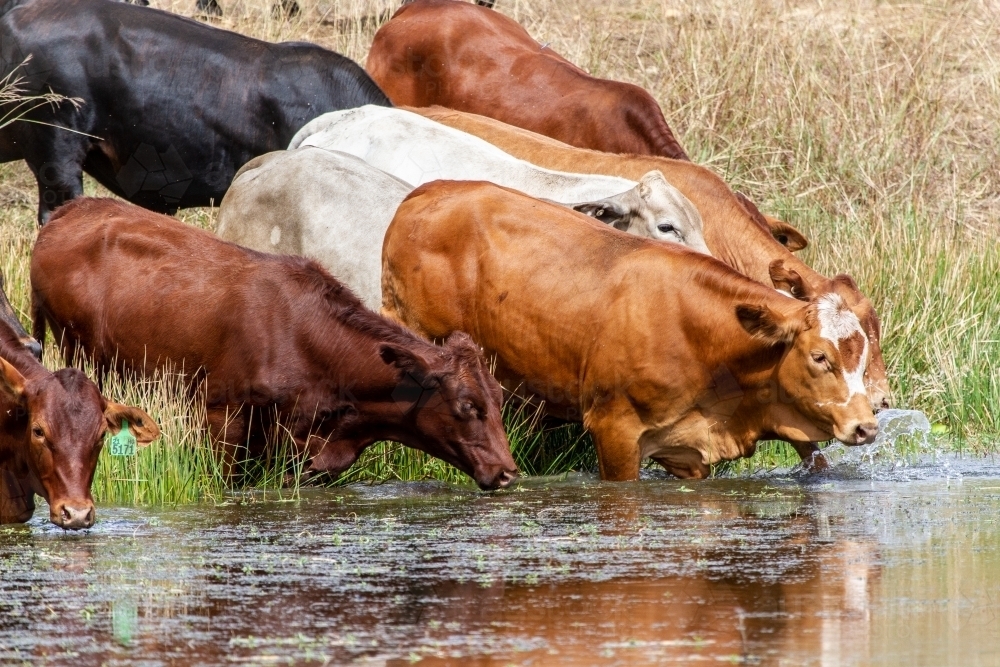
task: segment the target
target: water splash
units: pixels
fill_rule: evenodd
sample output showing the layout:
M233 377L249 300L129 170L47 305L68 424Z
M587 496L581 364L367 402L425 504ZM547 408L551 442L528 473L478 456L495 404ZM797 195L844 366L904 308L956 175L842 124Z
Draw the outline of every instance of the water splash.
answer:
M917 410L889 409L878 413L879 434L871 445L863 446L846 446L838 442L831 444L822 451L830 465L829 469L819 474L824 478L905 481L934 478L961 479L962 475L953 465L953 457L931 437L932 426L925 414ZM792 472L796 474L805 474L803 466L797 466Z

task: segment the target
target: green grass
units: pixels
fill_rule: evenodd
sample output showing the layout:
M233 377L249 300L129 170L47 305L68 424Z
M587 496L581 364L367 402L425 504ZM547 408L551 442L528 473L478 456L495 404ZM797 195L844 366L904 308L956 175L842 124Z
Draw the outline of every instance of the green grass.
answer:
M598 75L637 83L654 93L682 143L696 161L709 165L766 211L800 228L811 241L801 257L826 275L849 272L874 303L883 321L883 345L895 405L926 411L931 421L947 424L952 434L934 446L977 454L997 451L1000 440L1000 233L1000 19L987 2L902 3L849 0L841 3L781 2L774 0L623 0L611 4L594 0L501 0L498 9L522 22L535 38ZM172 503L223 496L228 490L208 450L198 411L170 376L142 383L108 380L108 391L115 400L132 400L152 413L164 427L164 439L128 462L102 458L94 489L100 502ZM233 0L218 25L269 40L312 40L363 62L377 24L362 19L395 4L389 0L300 0L302 15L290 21L274 18L270 0ZM23 163L0 165L0 263L12 303L27 323L27 269L34 232L35 184ZM504 409L515 458L524 474L542 475L596 467L590 439L579 426L552 427L509 405ZM337 483L408 479L438 479L469 484L468 478L441 462L393 443L372 447ZM721 474L742 474L795 464L798 458L787 444L762 442L755 457L719 467ZM296 481L294 458L276 453L270 462L244 472L244 486L274 489ZM212 230L216 211L196 208L179 215L188 222ZM194 12L190 0L158 0L155 5L183 13ZM45 362L51 369L62 362L49 346ZM899 455L911 455L906 443L898 444ZM100 192L88 179L87 194Z

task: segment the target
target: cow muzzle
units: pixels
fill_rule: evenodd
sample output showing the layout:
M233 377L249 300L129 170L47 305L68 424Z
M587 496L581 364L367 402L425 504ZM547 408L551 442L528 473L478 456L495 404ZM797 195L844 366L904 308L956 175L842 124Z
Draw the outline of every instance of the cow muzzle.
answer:
M94 525L96 512L93 502L87 501L71 501L56 505L50 512L50 521L66 530L77 530L89 528Z
M495 490L507 488L516 478L516 471L503 468L491 475L476 475L476 481L479 487L483 490Z
M849 446L857 446L871 444L875 439L879 431L878 423L874 420L869 422L856 422L845 428L843 433L836 434L837 439Z

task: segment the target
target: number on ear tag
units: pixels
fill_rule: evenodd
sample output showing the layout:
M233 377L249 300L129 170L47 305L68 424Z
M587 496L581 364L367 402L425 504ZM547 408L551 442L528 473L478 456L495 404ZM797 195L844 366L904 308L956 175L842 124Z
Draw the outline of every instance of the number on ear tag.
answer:
M111 456L135 456L137 449L137 441L135 437L129 429L128 421L123 419L121 423L121 427L118 433L111 438Z

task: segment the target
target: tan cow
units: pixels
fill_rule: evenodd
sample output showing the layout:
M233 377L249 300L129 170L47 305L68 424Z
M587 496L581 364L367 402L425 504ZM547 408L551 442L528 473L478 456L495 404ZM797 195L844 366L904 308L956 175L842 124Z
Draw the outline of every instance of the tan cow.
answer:
M752 215L746 201L731 190L722 179L708 169L689 162L653 156L618 155L576 148L550 138L482 116L438 107L408 109L486 140L508 153L543 167L632 178L654 169L659 170L667 180L692 202L702 216L704 238L712 255L752 279L775 287L803 300L812 299L825 294L837 294L852 308L857 310L870 344L870 353L865 375L865 384L874 410L889 407L889 388L881 346L881 327L879 318L870 301L848 277L831 280L813 270L772 237ZM813 443L792 443L803 459L808 460L819 450Z
M382 279L383 311L433 339L463 330L497 360L495 373L507 389L543 402L548 414L584 423L594 436L603 479L636 480L642 458L651 457L679 477L706 477L710 464L752 454L758 439L776 437L799 443L835 438L852 445L872 442L878 430L862 379L870 348L859 321L864 312L833 291L808 302L793 299L749 279L712 258L592 224L579 224L582 215L489 183L438 181L419 187L400 206L384 238Z

